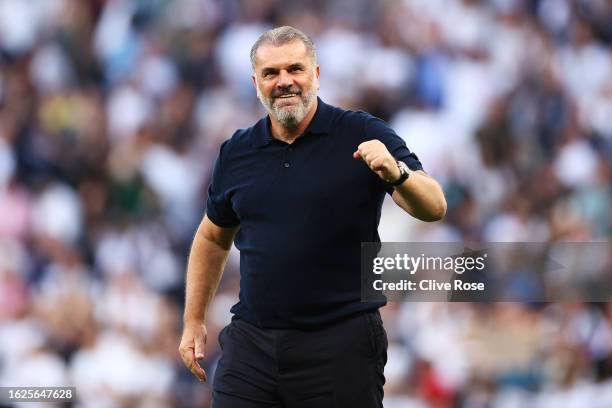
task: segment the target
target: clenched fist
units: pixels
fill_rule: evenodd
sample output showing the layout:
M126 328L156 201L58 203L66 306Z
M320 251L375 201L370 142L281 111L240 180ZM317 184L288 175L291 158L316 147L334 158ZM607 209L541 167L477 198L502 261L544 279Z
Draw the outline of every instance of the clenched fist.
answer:
M392 182L399 179L401 174L396 161L381 141L377 140L369 140L369 141L361 143L353 154L354 159L362 159L368 166L374 172L382 179L387 182Z

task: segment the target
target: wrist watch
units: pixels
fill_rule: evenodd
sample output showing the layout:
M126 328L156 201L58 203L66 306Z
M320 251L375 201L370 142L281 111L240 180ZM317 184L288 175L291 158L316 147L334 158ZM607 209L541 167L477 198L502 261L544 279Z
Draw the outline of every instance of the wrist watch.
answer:
M401 184L409 178L411 172L412 172L406 164L402 161L397 161L397 164L400 171L400 175L398 179L396 181L392 182L386 182L390 185L395 187Z

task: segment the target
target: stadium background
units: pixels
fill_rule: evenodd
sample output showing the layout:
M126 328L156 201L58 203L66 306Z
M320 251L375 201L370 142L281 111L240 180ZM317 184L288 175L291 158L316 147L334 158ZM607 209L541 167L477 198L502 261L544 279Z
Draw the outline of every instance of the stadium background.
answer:
M609 240L611 229L612 53L612 2L604 0L413 0L398 1L163 0L0 0L0 385L76 385L82 407L205 407L210 396L209 385L198 383L180 361L177 350L180 335L185 261L192 235L202 215L210 172L219 144L237 128L248 126L264 114L250 82L249 48L259 34L269 27L290 23L314 37L321 66L321 97L330 103L371 112L390 122L445 190L450 208L443 224L416 223L387 201L380 229L383 241L487 240L492 241ZM385 407L612 407L612 304L573 303L539 305L391 304L382 311L390 340ZM229 307L235 302L238 280L237 260L234 252L210 312L206 368L211 374L219 351L215 335L230 318Z

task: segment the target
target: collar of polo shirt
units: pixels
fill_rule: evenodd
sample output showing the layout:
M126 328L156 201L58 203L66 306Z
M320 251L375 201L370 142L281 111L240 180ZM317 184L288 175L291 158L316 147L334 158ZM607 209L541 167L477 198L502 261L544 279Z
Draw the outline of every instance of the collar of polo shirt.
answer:
M317 97L317 109L311 122L305 130L304 134L330 134L332 122L332 108ZM268 145L273 140L270 128L270 120L268 116L266 116L265 120L259 122L255 128L255 132L253 142L254 147L260 148Z

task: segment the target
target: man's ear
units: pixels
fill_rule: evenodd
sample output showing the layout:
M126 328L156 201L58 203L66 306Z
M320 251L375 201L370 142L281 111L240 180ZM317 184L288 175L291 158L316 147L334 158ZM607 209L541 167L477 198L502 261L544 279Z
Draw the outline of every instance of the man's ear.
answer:
M259 98L260 96L260 92L257 83L256 76L254 73L251 77L254 88L256 92L257 97Z

